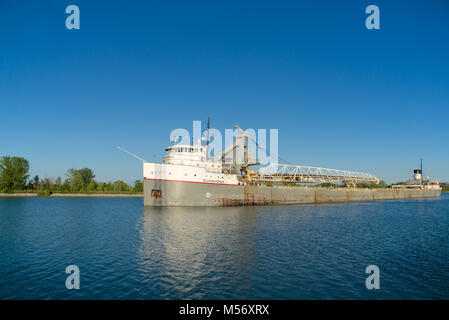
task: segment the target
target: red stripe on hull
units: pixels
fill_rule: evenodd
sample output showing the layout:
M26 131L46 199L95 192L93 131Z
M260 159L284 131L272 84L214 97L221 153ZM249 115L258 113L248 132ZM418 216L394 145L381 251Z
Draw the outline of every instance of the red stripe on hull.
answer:
M192 181L188 181L176 180L158 179L152 179L144 177L144 180L157 181L161 181L178 182L192 183L207 184L217 185L234 186L240 186L237 184L233 184L215 183L202 182Z

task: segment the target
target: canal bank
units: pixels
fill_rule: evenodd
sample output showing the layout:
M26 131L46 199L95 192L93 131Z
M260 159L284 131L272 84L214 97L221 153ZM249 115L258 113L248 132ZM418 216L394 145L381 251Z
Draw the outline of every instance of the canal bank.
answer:
M92 197L97 198L108 198L112 197L117 198L139 198L143 197L143 194L97 194L75 193L53 193L47 196L42 196L37 193L0 193L0 198L14 198L37 197L48 197L53 198L51 197L58 198L64 197L71 198L86 198Z

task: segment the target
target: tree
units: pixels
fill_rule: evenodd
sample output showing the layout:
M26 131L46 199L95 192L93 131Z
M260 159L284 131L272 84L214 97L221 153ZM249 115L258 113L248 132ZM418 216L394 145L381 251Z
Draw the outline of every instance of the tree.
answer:
M133 191L136 192L143 192L143 184L141 180L136 180L134 184Z
M77 170L77 172L82 178L85 186L89 185L90 181L91 183L95 177L95 176L92 169L88 168L84 168Z
M70 180L71 190L74 192L83 191L81 190L86 190L89 184L94 181L95 176L92 169L86 168L81 169L77 170L77 169L72 168L70 169L69 169L66 175L67 175L69 182Z
M76 192L78 192L82 190L84 186L84 184L81 176L80 175L76 175L72 178L71 183L71 191Z
M35 175L33 179L31 180L29 184L29 188L32 189L36 190L38 188L40 181L40 179L38 175Z
M70 181L67 179L65 179L63 184L61 185L60 190L61 191L66 192L70 190Z
M113 183L109 182L105 185L105 191L109 191L109 192L113 190L112 184Z
M87 188L86 188L88 192L92 192L96 190L97 186L96 182L95 181L91 181L87 186Z
M0 161L0 190L5 192L9 192L15 190L22 190L26 187L27 179L28 179L29 163L25 158L19 157L3 156Z
M389 186L384 180L380 180L379 184L376 186L379 188L389 188Z
M97 184L97 191L102 192L103 192L105 187L105 183L101 182Z
M120 180L116 181L115 181L112 186L113 191L118 192L122 192L129 191L130 189L130 187L124 182Z
M442 188L442 192L449 192L449 183L440 183L440 185Z

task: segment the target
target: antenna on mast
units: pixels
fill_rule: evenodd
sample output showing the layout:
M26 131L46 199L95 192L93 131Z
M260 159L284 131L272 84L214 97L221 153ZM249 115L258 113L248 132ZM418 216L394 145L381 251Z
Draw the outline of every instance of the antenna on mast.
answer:
M124 149L117 145L115 145L113 146L121 151L126 153L139 160L143 162L147 162L147 161L130 152L125 149Z
M208 159L208 154L209 152L208 148L209 142L209 138L210 122L210 117L208 117L207 132L206 150L206 159Z
M207 140L206 145L210 144L209 143L209 137L210 123L210 117L208 117L207 132Z

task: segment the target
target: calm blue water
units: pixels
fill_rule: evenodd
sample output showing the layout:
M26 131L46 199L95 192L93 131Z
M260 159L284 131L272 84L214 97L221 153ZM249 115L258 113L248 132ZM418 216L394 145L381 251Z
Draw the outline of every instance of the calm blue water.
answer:
M37 198L23 199L0 199L0 299L291 299L410 299L449 298L449 198L447 194L436 200L417 200L332 204L218 208L143 208L141 199L100 198L64 199ZM72 264L78 265L81 275L81 289L68 291L65 286L65 267ZM373 263L380 268L380 290L369 291L365 287L365 267Z

